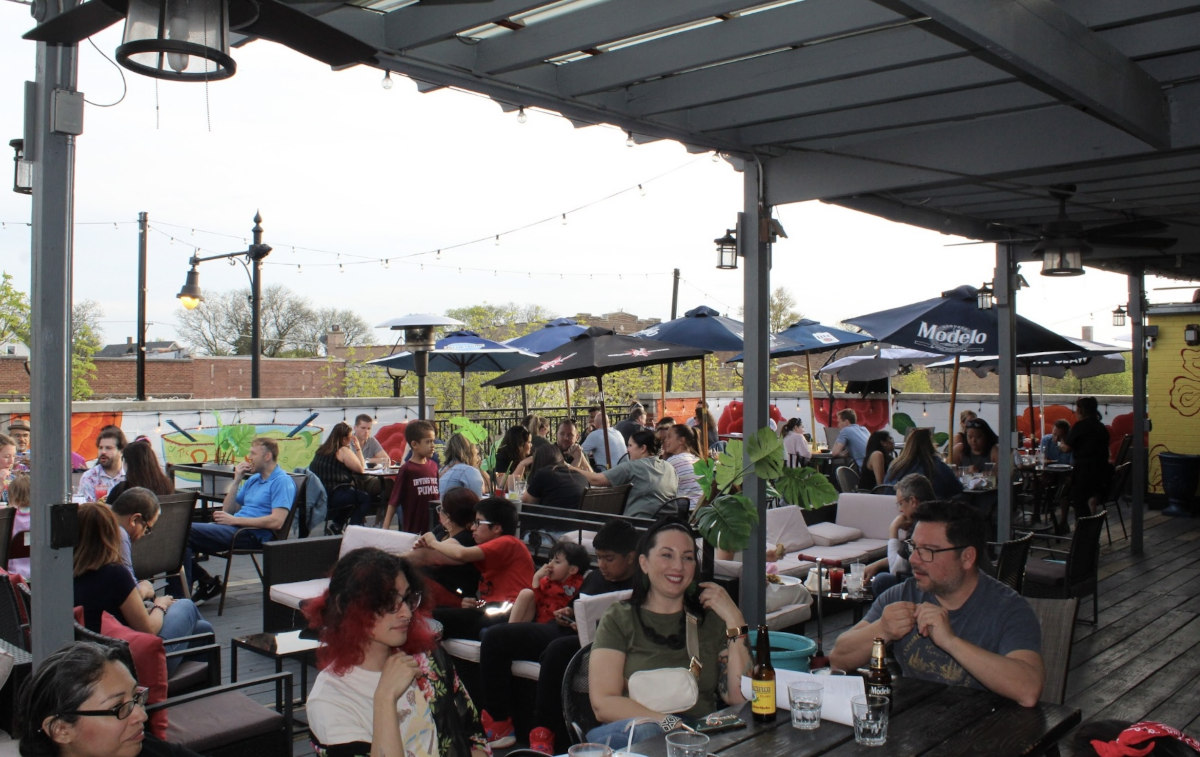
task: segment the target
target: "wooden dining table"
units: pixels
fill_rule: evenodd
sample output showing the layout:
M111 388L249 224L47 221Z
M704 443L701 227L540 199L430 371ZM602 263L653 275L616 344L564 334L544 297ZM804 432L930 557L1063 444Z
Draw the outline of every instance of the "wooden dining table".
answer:
M752 721L749 704L728 708L748 723L746 728L712 734L708 750L723 757L806 757L817 755L865 754L876 755L989 755L1001 757L1044 754L1082 720L1079 709L1044 702L1028 709L992 692L901 677L894 684L894 699L885 746L866 747L856 744L852 727L823 719L818 730L802 731L790 727L790 713L781 709L773 723L761 724ZM659 736L634 744L631 752L649 757L666 757L665 737Z

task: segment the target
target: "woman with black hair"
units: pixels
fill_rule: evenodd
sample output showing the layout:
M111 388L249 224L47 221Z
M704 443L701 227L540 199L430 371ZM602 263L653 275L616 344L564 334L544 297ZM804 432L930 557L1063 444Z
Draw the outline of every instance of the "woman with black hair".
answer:
M522 494L522 502L574 509L578 509L582 496L589 483L580 469L567 465L559 448L555 443L537 447L534 451L527 475L527 488ZM518 467L518 476L523 471Z
M722 707L744 703L739 678L750 671L750 657L745 619L734 600L716 583L694 584L697 562L695 537L687 525L674 519L656 523L641 539L632 598L612 605L600 620L589 662L589 693L594 713L602 724L588 732L587 741L626 743L630 726L635 729L631 740L636 742L679 726L678 716L702 717ZM684 687L665 686L657 693L667 697L647 696L631 678L643 672L674 668L688 673L690 658L687 639L691 625L697 638L699 662L703 665L695 681L694 696L679 693Z
M678 489L678 477L672 464L658 457L659 442L653 430L642 430L632 433L627 444L628 459L609 469L599 473L582 472L592 486L620 486L628 483L632 484L626 503L624 515L638 517L655 517L664 503L676 497Z
M123 459L125 467L125 476L123 481L117 484L109 491L106 501L110 503L115 502L126 489L137 487L143 487L160 496L174 494L175 490L173 482L165 474L153 449L148 441L138 440L128 445L123 451Z
M1109 433L1102 421L1096 397L1079 397L1075 405L1077 420L1068 433L1065 440L1058 445L1060 451L1071 453L1074 466L1069 504L1075 508L1076 518L1091 514L1107 491L1111 480L1112 468L1109 462ZM1063 502L1062 518L1059 525L1060 532L1065 533L1067 529L1067 502Z
M939 457L934 446L932 430L928 428L914 428L909 431L904 449L888 469L883 484L888 485L895 484L909 474L918 473L930 480L937 498L948 499L962 492L962 484L953 471Z
M859 489L870 491L883 482L886 476L887 468L895 458L895 444L889 431L881 430L872 433L868 439L859 484Z
M88 642L77 642L59 649L44 660L19 693L20 754L24 757L177 757L199 757L195 753L181 746L165 743L145 733L147 689L140 687L123 661L119 649Z
M477 711L445 652L438 645L427 612L422 609L422 586L417 570L403 559L374 548L359 548L339 558L324 596L304 606L309 623L320 629L319 673L307 702L307 713L317 755L470 755L477 757L489 754Z
M965 425L965 435L966 443L955 450L954 459L957 465L969 466L973 472L983 472L987 463L996 464L999 459L998 436L984 419L976 417L967 421Z
M528 428L522 425L516 425L509 428L496 451L493 472L495 479L495 491L502 492L506 487L506 479L517 467L524 460L531 455L531 440L532 436Z

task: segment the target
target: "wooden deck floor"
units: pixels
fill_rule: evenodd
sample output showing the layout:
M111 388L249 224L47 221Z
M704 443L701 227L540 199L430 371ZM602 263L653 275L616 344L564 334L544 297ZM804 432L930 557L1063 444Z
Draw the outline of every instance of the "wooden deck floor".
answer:
M1067 691L1067 704L1080 708L1084 721L1108 717L1131 722L1143 719L1161 720L1200 739L1200 519L1170 518L1151 510L1146 517L1143 557L1131 556L1114 517L1114 544L1102 536L1098 626L1076 622ZM261 587L248 557L238 557L235 563L225 615L217 618L215 599L202 606L202 612L212 621L224 648L223 676L229 680L229 638L261 630ZM849 607L828 611L823 628L827 647L852 623ZM239 679L273 672L273 662L244 652L239 655ZM313 754L302 736L295 743L294 755ZM273 702L273 689L255 693L261 703ZM1091 618L1091 600L1081 601L1080 617ZM211 573L225 568L221 559L211 559L206 566ZM284 669L293 671L299 687L299 664L288 660ZM808 623L807 633L816 634L815 622Z

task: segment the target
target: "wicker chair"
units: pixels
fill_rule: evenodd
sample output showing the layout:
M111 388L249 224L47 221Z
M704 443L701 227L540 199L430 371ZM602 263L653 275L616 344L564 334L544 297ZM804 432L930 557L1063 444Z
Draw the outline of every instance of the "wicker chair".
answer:
M858 490L859 478L859 473L849 466L841 466L836 469L835 475L840 492L855 492Z
M1027 561L1034 534L1030 532L1021 537L999 544L999 554L995 564L995 578L1021 594L1023 586Z
M0 567L7 569L8 561L10 557L10 545L13 539L13 527L16 509L12 507L0 508ZM12 554L13 557L24 556L28 556L29 547L25 546L25 555Z
M1066 599L1032 598L1028 600L1039 620L1041 629L1042 653L1046 679L1040 701L1062 704L1064 700L1078 599L1073 597Z
M585 490L582 496L579 510L616 515L624 513L625 504L632 486L630 483L614 487L592 487Z
M1101 529L1107 516L1107 511L1077 519L1074 534L1070 537L1054 536L1043 534L1037 538L1070 543L1067 551L1034 545L1032 549L1049 552L1045 559L1029 561L1026 567L1026 577L1023 594L1028 597L1059 598L1081 598L1091 594L1093 599L1093 626L1098 622L1098 583L1099 541Z
M592 645L590 643L581 648L572 658L565 671L561 692L564 718L573 743L581 743L585 741L587 732L600 724L591 707L589 691L589 673L588 669Z

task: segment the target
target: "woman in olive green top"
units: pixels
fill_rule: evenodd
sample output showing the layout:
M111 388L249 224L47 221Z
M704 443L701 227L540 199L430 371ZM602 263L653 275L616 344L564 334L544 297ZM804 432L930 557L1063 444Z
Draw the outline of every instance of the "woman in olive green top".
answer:
M702 717L723 706L745 702L740 689L740 676L749 672L750 660L744 617L735 602L715 583L692 584L696 574L696 539L688 527L679 521L665 520L652 527L641 541L632 599L612 605L600 621L593 644L589 666L589 693L594 713L602 724L586 734L589 742L626 743L629 729L636 721L633 742L678 727L679 719L673 714L658 712L629 697L628 678L638 671L666 668L688 668L690 656L686 648L686 615L698 617L699 659L703 666L698 682L696 703L676 714L687 717Z

